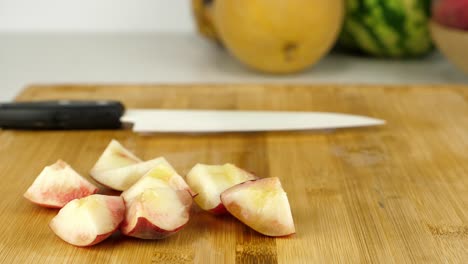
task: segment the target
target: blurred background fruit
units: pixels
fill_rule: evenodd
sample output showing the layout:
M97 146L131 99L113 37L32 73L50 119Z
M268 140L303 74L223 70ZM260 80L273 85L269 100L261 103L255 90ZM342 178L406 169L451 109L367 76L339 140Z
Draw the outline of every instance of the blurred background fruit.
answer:
M433 19L440 24L448 27L465 30L468 30L468 0L435 0L432 7L433 13Z
M207 37L209 39L218 40L217 35L215 28L213 24L212 13L212 6L213 0L192 0L192 8L198 32L203 36Z
M430 25L432 37L436 45L446 58L463 71L468 75L468 0L436 0L433 4L433 18Z
M198 22L198 28L206 28L199 31L207 37L217 36L230 53L240 61L251 68L268 73L290 73L300 71L318 62L333 46L341 29L344 12L344 5L343 0L226 0L201 1L193 0L193 6ZM211 23L206 23L207 19Z
M339 41L338 47L345 50L379 57L400 58L416 57L428 54L433 48L429 31L429 25L431 1L427 0L345 0L346 4L346 17L342 32Z

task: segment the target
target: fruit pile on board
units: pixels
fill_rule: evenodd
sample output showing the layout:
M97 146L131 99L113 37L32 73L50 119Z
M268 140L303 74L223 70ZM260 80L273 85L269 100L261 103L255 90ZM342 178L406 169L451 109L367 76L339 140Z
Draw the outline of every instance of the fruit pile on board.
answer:
M162 239L179 231L188 223L193 200L202 209L214 214L229 213L251 228L262 234L269 236L285 236L295 233L293 220L287 196L278 178L260 178L232 164L216 165L196 164L184 179L162 156L145 162L140 159L113 139L90 171L92 178L101 184L115 190L122 191L120 196L97 194L99 189L75 171L66 162L59 160L55 164L45 167L23 196L37 205L52 208L61 208L57 215L52 219L49 225L52 231L63 240L75 246L91 246L104 240L118 230L124 235L144 239Z

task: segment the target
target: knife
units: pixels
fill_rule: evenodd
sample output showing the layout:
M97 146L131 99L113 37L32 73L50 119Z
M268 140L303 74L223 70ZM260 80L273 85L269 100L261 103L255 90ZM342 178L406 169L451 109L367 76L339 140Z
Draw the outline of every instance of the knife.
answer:
M83 101L65 100L50 101L0 103L0 127L4 129L32 129L51 130L62 129L66 130L87 129L118 129L123 128L125 123L133 123L133 131L139 133L170 132L196 133L203 132L245 132L270 131L308 130L374 126L386 124L384 120L369 117L339 113L315 112L255 111L197 110L140 109L132 109L126 110L121 102L109 100Z

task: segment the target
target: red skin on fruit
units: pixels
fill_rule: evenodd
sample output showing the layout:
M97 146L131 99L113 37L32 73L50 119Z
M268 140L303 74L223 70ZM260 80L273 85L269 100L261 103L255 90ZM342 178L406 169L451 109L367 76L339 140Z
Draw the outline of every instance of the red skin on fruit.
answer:
M123 199L110 199L106 201L107 205L111 210L113 216L119 223L120 224L124 219L126 207L125 208L125 203ZM119 196L114 196L112 197L117 197L122 198Z
M173 234L174 234L185 226L185 224L173 230L165 230L158 227L153 224L144 217L139 217L135 226L131 231L125 234L125 235L138 238L145 239L160 239L165 238ZM122 230L125 230L125 228L128 224L125 220L122 225Z
M458 29L463 30L468 30L468 0L435 0L432 7L433 16L434 20L442 25L449 27Z
M209 212L216 215L220 215L228 213L227 209L225 207L221 202L217 207L210 209Z
M53 209L61 208L66 205L66 204L72 200L88 196L97 193L99 189L97 188L91 190L86 186L82 185L77 189L72 190L74 191L68 192L60 192L58 193L54 191L48 191L43 193L43 196L52 197L56 198L54 200L58 202L60 204L55 205L49 204L45 204L39 203L29 198L28 193L23 196L32 202L40 206L48 208L55 208Z

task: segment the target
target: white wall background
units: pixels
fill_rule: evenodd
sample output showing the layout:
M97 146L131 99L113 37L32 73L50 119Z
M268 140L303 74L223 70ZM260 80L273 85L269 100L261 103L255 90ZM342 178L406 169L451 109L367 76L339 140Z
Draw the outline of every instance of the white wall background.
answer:
M191 15L191 0L0 0L0 32L193 32L194 27Z

